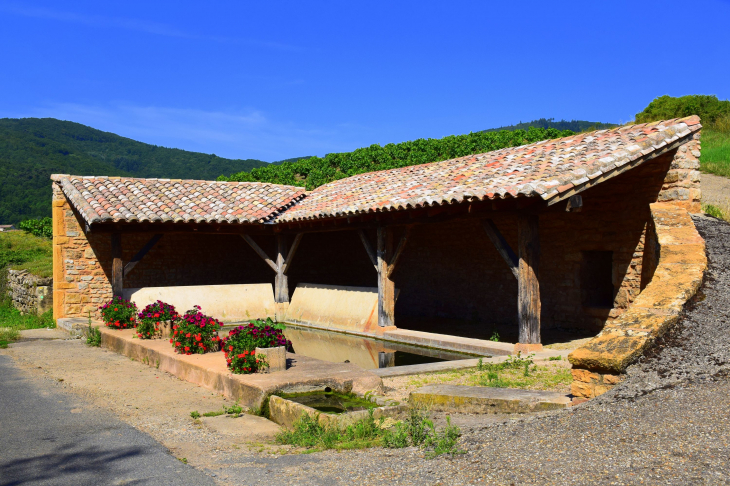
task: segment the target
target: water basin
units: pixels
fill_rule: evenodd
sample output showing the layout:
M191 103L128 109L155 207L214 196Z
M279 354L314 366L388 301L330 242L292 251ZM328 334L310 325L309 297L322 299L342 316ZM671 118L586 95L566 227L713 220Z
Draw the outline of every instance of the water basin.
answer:
M378 407L377 404L356 396L337 393L338 392L326 392L322 391L297 394L290 394L284 395L281 397L293 402L308 406L322 413L339 414L355 411L365 410Z
M365 369L372 369L475 358L475 356L468 354L391 342L336 332L313 329L288 324L284 334L291 341L295 353L332 362L348 362L356 364Z

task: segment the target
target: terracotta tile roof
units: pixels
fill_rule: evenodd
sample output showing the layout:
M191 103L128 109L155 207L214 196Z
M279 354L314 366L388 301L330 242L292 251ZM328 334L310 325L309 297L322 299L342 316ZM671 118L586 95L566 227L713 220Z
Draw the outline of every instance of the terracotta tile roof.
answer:
M254 182L213 182L209 181L77 176L55 174L50 178L58 183L64 193L88 224L103 222L185 222L208 223L220 222L239 223L262 223L273 218L276 214L304 196L304 189L296 187Z
M657 151L678 140L687 137L701 128L698 116L598 131L439 162L357 175L324 185L307 194L307 197L276 217L276 222L282 222L352 215L362 213L456 203L464 201L517 197L538 197L548 200L587 183L603 175L608 177L625 169L628 163Z

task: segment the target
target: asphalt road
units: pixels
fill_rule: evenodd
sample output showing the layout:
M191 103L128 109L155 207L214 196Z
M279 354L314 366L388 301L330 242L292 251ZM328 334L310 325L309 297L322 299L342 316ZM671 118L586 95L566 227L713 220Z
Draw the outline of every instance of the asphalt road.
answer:
M94 408L84 402L57 390L52 382L33 380L15 367L10 357L0 355L0 485L114 485L118 484L151 485L214 485L212 477L185 464L169 454L166 449L147 435L120 421L110 414Z

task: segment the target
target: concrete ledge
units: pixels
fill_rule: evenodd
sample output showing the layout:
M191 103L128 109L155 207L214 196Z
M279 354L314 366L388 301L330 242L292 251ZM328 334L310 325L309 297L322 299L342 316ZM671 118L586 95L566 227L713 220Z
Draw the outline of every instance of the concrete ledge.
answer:
M677 322L684 304L695 295L702 282L707 263L704 241L697 231L686 209L670 203L656 203L650 205L658 250L658 263L652 279L626 312L610 323L593 339L569 355L569 360L574 367L573 373L574 381L571 388L572 394L579 397L590 398L603 394L620 381L627 367L634 362L664 333Z
M275 318L279 308L274 300L273 286L269 283L260 284L241 284L157 287L127 288L123 290L124 298L130 300L136 304L139 310L158 300L173 305L180 314L184 313L195 305L199 305L204 313L224 322L229 322L270 317Z
M498 342L425 332L402 329L383 332L382 339L403 343L426 347L441 349L477 355L508 355L513 353L515 345L510 343Z
M236 400L246 407L262 407L264 398L276 392L292 393L323 390L328 387L336 391L344 393L354 392L362 394L369 391L380 391L383 382L379 377L352 364L340 363L332 363L289 353L287 359L289 367L286 371L264 374L239 375L230 373L226 366L223 354L219 352L208 353L201 355L180 355L174 352L168 340L144 340L135 338L135 330L113 330L100 325L102 336L102 346L173 375Z
M425 386L411 393L409 402L413 406L422 406L430 410L447 412L470 413L525 413L561 409L571 406L571 401L569 397L556 392L538 391L502 388L477 387L458 385L447 385L439 384Z

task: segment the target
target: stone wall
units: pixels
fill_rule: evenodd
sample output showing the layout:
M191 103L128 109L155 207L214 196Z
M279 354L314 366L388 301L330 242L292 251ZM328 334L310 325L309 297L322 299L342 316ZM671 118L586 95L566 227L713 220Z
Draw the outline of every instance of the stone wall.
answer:
M53 297L52 292L53 279L39 277L24 270L9 270L7 278L7 287L8 295L12 300L14 307L24 313L42 314L52 308Z
M90 313L95 316L99 306L112 296L110 280L101 265L94 248L86 237L78 214L74 211L58 186L53 183L52 213L53 219L53 307L55 319L67 317L86 317Z
M638 359L654 341L676 323L684 305L696 292L701 284L707 265L704 241L697 231L683 203L678 205L670 202L651 204L654 233L649 236L655 239L658 259L651 281L622 316L604 327L599 335L569 355L569 359L573 367L573 383L570 391L575 397L590 398L603 394L620 381L627 367Z

